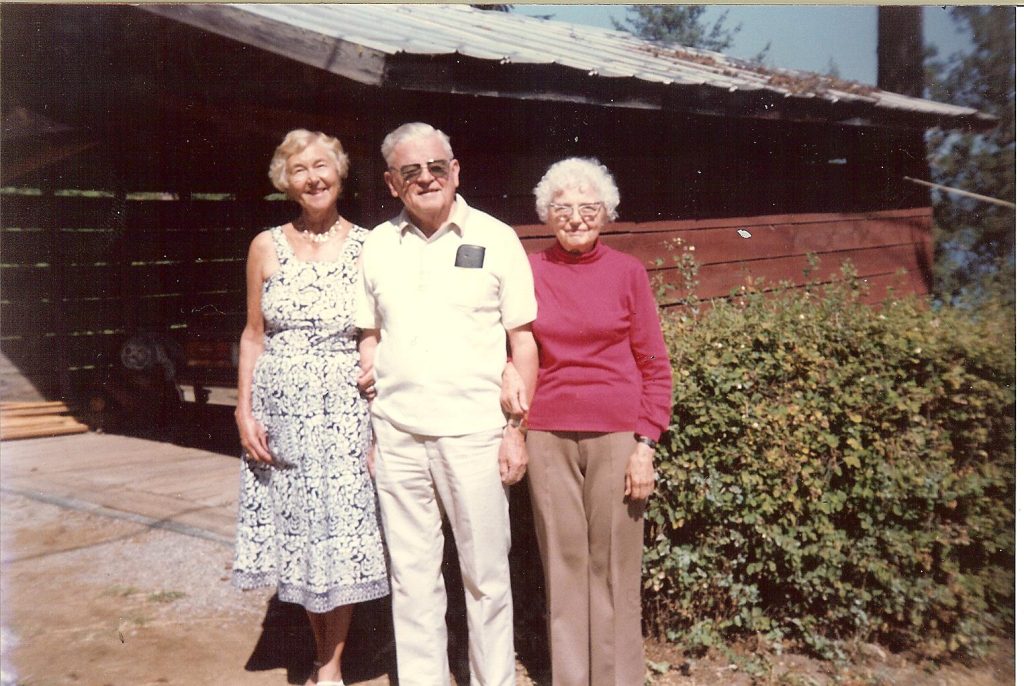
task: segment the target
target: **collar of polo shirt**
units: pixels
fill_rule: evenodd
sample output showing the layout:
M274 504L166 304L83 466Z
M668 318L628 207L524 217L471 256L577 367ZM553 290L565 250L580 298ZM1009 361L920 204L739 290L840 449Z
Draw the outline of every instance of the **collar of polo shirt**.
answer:
M459 194L456 194L454 203L447 221L434 235L435 236L440 234L450 227L454 230L461 236L463 234L469 212L469 206ZM400 234L404 234L410 230L420 230L410 220L408 214L404 207L395 225Z

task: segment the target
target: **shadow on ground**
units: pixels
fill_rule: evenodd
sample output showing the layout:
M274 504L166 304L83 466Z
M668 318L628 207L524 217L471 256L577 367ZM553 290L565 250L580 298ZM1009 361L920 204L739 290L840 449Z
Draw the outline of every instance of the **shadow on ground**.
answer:
M515 642L517 657L536 683L550 683L548 655L543 613L543 584L539 566L534 569L531 560L537 560L531 519L515 516L530 509L526 489L516 487L510 495L513 518L512 584L515 610ZM268 602L260 636L245 666L246 671L262 671L285 668L289 684L302 684L310 674L315 653L314 641L305 610L299 605L281 602L275 593ZM344 679L349 682L367 681L387 674L391 684L398 684L395 659L390 597L357 605L343 657ZM447 522L444 527L445 544L442 568L448 595L447 622L448 626L450 667L457 686L469 686L470 679L465 600L456 550Z
M538 683L550 683L550 660L546 633L544 581L535 538L528 489L524 480L510 489L509 496L512 542L510 565L514 611L514 637L516 654L531 678ZM104 418L103 431L161 441L236 457L240 454L232 407L215 405L171 404L150 411L112 414ZM314 653L312 634L304 610L299 606L281 602L275 596L268 604L262 635L246 668L255 671L285 667L290 683L302 683L308 676ZM370 671L352 671L351 680L364 680L385 674L394 674L393 636L389 599L358 605L344 659L347 679L350 669ZM458 686L470 684L465 603L456 550L449 527L444 524L445 545L442 569L448 594L449 662Z
M234 418L234 408L229 406L166 402L157 407L137 408L129 412L117 406L99 415L95 414L82 418L91 426L106 433L129 436L170 443L184 447L199 449L235 457L240 455L239 440Z
M314 641L305 610L301 606L280 601L276 594L269 600L260 636L245 666L246 671L256 672L282 668L286 669L288 684L303 684L310 674L315 655ZM397 683L394 659L393 633L391 629L390 604L386 598L357 605L343 655L343 679L349 682L361 682L387 675L392 683Z

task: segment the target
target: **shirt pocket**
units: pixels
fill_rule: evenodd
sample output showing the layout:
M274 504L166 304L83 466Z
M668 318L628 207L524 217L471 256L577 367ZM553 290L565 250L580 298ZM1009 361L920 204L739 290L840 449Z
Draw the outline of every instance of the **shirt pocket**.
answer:
M495 275L484 268L468 268L454 267L444 275L442 287L442 297L448 302L462 309L477 310L492 309L497 306L497 279Z

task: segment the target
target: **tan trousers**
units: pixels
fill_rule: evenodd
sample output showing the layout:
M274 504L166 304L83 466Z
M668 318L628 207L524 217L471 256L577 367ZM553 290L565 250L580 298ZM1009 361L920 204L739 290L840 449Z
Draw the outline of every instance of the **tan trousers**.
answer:
M530 456L528 475L537 536L546 582L553 686L638 686L644 683L645 675L640 603L644 505L624 498L626 464L636 445L631 433L550 432L530 430L526 441Z
M398 675L401 686L446 686L450 683L445 616L447 599L441 568L443 552L442 516L447 516L455 537L464 589L469 633L468 644L472 686L513 686L515 682L512 603L508 556L511 543L507 491L499 479L498 450L502 435L502 428L459 437L436 437L405 433L384 420L373 419L378 445L376 482L385 537L390 557L391 589Z

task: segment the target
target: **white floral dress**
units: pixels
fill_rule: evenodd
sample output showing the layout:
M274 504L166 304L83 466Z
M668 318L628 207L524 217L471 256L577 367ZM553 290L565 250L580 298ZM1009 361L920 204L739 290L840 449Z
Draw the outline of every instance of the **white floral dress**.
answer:
M278 466L243 460L233 581L243 589L277 584L279 598L320 614L339 606L387 596L388 580L374 489L364 461L370 434L368 408L354 384L358 369L358 331L353 325L354 296L360 286L357 262L367 230L353 225L339 258L326 263L297 260L280 226L271 230L280 267L263 285L261 304L266 327L264 351L255 364L252 394L253 416L267 428L269 448Z

